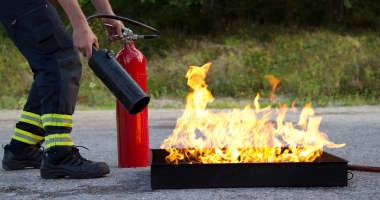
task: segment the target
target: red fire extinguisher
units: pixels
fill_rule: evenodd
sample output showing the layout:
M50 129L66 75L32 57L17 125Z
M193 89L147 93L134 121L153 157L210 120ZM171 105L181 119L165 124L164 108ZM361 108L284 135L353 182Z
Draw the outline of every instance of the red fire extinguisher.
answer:
M141 167L149 165L149 151L150 153L149 143L148 108L146 107L139 113L132 115L128 113L117 99L116 106L117 129L118 145L118 163L119 167ZM116 59L140 86L147 93L147 84L146 63L145 56L137 49L136 49L133 41L124 40L124 48L116 55Z
M149 145L148 107L146 107L140 112L136 114L134 113L130 114L117 99L116 102L117 137L118 149L118 163L119 167L143 167L149 165L150 150ZM137 49L135 47L134 41L146 39L154 39L159 38L159 32L154 28L133 20L119 16L104 14L95 14L87 17L87 21L94 18L109 18L123 21L155 33L155 35L140 35L134 34L130 29L123 27L124 45L123 49L116 55L116 59L142 89L147 93L147 84L146 63L145 56ZM109 23L104 25L112 26Z
M118 142L118 163L119 167L143 167L149 165L150 150L149 145L148 107L146 107L139 113L133 115L129 114L121 104L117 100L116 105L117 128ZM145 57L135 46L134 41L141 39L145 39L144 37L136 35L128 28L123 28L124 40L124 48L116 55L116 59L124 68L146 93L147 91L147 84L146 61Z

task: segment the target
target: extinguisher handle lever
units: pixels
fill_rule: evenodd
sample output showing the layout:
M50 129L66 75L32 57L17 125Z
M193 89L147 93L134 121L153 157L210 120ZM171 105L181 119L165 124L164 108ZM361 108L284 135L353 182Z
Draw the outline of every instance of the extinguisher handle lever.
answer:
M115 15L106 14L100 13L96 14L94 14L87 17L86 18L87 21L96 18L108 18L122 21L139 27L154 33L156 35L147 35L147 37L144 36L144 39L153 39L158 38L160 37L160 33L155 29L149 26L139 22L123 17ZM108 24L105 25L109 26Z
M143 35L133 34L132 30L128 28L124 27L122 27L122 31L124 38L124 40L129 41L135 41L149 39L155 39L159 37L159 35ZM109 36L106 41L108 44L108 42L111 38L115 38L120 36L116 34L116 35ZM104 26L114 27L113 25L106 23L104 23Z

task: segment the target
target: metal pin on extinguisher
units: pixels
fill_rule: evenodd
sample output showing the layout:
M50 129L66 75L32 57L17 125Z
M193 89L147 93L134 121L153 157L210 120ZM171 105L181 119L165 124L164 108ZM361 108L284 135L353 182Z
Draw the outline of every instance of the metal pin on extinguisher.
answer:
M118 167L143 167L149 165L150 150L149 145L148 107L146 107L137 113L132 113L128 112L123 104L118 100L116 100L117 139L118 147ZM116 59L125 70L144 91L147 92L147 85L146 62L145 57L135 46L134 41L146 39L152 39L159 38L159 32L155 29L144 24L119 16L104 14L97 14L87 17L87 20L94 18L110 18L119 20L146 29L156 34L154 35L141 35L133 34L132 30L123 27L124 45L122 50L116 55ZM104 25L111 26L108 23Z

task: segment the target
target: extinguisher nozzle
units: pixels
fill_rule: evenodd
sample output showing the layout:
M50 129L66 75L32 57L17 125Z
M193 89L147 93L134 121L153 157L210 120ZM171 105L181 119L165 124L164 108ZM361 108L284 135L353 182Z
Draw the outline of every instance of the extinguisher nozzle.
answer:
M130 114L132 115L137 114L143 110L149 103L150 101L150 97L148 96L142 98L138 101L130 108L129 113Z
M127 111L131 114L136 114L143 110L148 104L150 100L150 98L145 92L125 70L118 62L113 56L109 56L109 51L105 49L95 51L89 61L89 67L93 70L95 74L107 87L115 96ZM94 46L93 49L97 49Z

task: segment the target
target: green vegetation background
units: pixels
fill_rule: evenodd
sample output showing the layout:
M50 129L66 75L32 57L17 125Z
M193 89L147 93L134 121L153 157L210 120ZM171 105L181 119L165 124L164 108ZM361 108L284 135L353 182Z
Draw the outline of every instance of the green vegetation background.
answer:
M282 80L276 93L279 100L288 103L296 99L301 103L311 101L317 106L343 105L378 104L380 89L380 60L379 56L380 38L380 6L376 0L246 0L239 1L225 0L142 0L138 1L110 0L115 12L119 15L145 23L159 30L162 37L157 40L140 41L135 44L147 57L148 93L154 99L172 99L184 102L186 95L189 91L185 77L189 65L201 66L209 61L213 63L206 79L208 87L216 98L228 97L253 100L257 92L265 99L272 90L265 75L271 74ZM1 26L0 31L0 109L19 109L23 107L33 78L28 63L18 51ZM78 100L79 108L114 108L115 99L105 86L97 79L87 64L87 59L83 59L84 68ZM90 22L93 30L99 38L101 48L112 49L116 52L122 49L122 41L109 46L104 43L106 34L98 19ZM89 0L79 0L86 15L94 14L95 10ZM57 1L51 1L61 13L61 18L68 30L72 31L68 21ZM124 24L136 33L142 34L146 32L140 28ZM227 102L220 107L229 107Z

